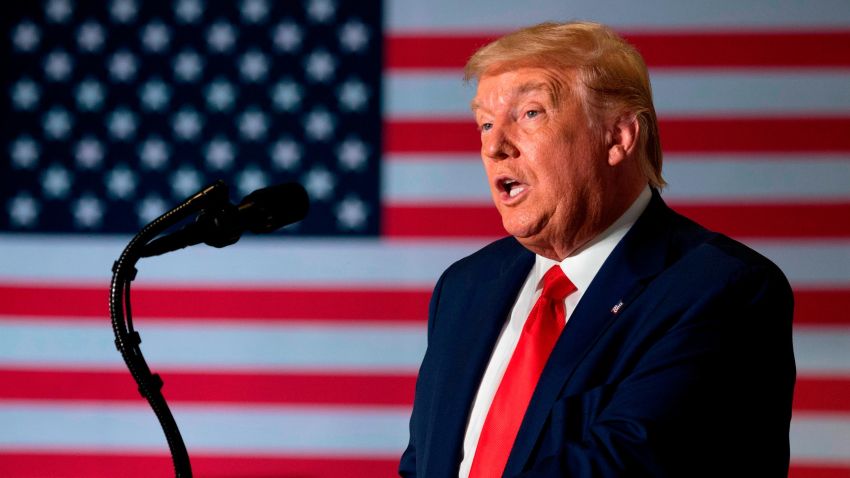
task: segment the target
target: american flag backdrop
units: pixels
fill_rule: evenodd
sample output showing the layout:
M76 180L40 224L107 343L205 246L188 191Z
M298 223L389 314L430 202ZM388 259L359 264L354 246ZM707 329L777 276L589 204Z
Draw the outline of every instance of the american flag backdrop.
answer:
M404 446L417 366L425 348L424 326L431 287L445 266L503 234L477 157L478 137L467 107L475 88L460 81L463 62L477 47L501 33L545 20L590 19L611 25L639 47L650 68L665 153L666 202L703 224L742 240L775 261L789 277L796 294L795 341L798 375L791 435L793 477L849 477L850 471L850 4L847 0L682 2L677 0L465 1L214 0L51 0L0 5L0 158L0 477L165 476L173 474L164 436L115 349L106 306L111 267L133 232L213 179L226 179L234 201L260 187L282 181L302 181L314 201L306 221L267 237L248 237L222 250L199 246L141 262L133 291L134 316L148 363L165 381L164 391L183 435L197 477L314 476L391 477Z

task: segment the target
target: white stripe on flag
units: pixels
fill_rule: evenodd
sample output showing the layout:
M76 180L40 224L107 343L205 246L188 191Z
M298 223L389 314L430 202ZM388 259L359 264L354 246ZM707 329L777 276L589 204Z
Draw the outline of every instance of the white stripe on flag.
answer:
M846 327L799 327L794 330L793 340L797 367L799 374L828 375L838 375L850 378L850 353L850 330Z
M638 2L630 0L615 0L603 2L596 0L572 0L568 2L544 1L532 1L520 8L514 2L495 2L487 0L434 0L426 2L415 0L391 0L385 3L385 24L391 34L400 31L463 32L504 30L546 21L562 21L572 19L588 19L631 31L651 29L677 29L710 27L714 30L761 27L771 30L788 30L817 27L845 27L850 21L850 11L845 0L813 0L805 2L782 2L780 8L775 0L744 0L735 3L719 4L712 2L683 2L679 0L649 0Z
M200 284L218 282L311 287L319 284L323 287L343 286L353 288L364 285L398 288L431 286L448 265L480 248L486 242L482 240L390 242L377 239L294 239L271 237L245 237L236 245L222 250L200 245L161 257L141 260L138 266L139 278L134 284L157 283L185 283ZM0 236L0 280L48 282L98 283L106 286L113 262L117 259L129 238L92 238L28 235Z
M809 202L837 200L850 200L850 157L842 155L815 154L797 155L671 155L664 156L664 176L669 185L662 193L665 200L681 204L691 202L710 203ZM479 156L472 154L447 158L439 155L392 155L384 165L382 173L382 186L387 202L395 205L408 204L492 204L486 177Z
M768 70L701 71L689 69L664 69L650 70L655 109L660 116L692 117L801 116L818 116L844 114L850 107L850 71L838 69L797 71L772 69ZM472 121L470 102L475 94L475 84L464 84L461 70L433 73L395 71L384 76L383 102L386 114L393 119L423 118L460 119Z
M139 264L139 278L134 284L263 284L267 286L338 286L357 287L431 288L439 276L450 264L480 248L487 240L346 240L302 240L282 238L246 238L236 246L225 249L198 246L161 258L145 260ZM0 237L0 281L67 282L106 285L112 264L124 244L124 238L62 238L22 235ZM850 286L850 240L798 240L790 241L753 240L746 243L774 261L795 286Z
M332 407L191 405L177 403L172 408L187 446L193 453L219 453L248 452L252 454L308 454L362 456L398 456L406 443L408 411L405 407L364 407L354 410ZM145 405L110 404L53 401L47 404L3 400L0 404L0 447L8 451L21 450L135 451L161 451L166 448L163 433ZM797 413L792 421L790 436L792 459L815 460L825 463L845 461L850 452L850 418L847 414Z
M329 322L307 323L290 322L274 324L248 321L218 322L191 321L186 323L157 320L150 323L137 321L136 326L144 341L142 348L146 360L157 368L170 368L183 370L254 371L321 372L406 373L415 374L425 350L426 340L423 324L402 324L376 325L360 322L355 325ZM0 319L0 366L37 366L67 368L124 369L121 358L115 349L113 332L106 324L97 321L59 320L28 320Z
M192 321L185 323L157 320L137 325L144 341L142 348L146 358L156 369L237 371L320 372L324 371L415 374L425 350L426 340L424 324L350 324L288 322L276 324L249 321L217 322ZM124 365L114 347L112 330L99 322L73 320L63 321L31 318L26 320L0 319L0 367L29 367L33 366L101 370L123 369ZM794 332L794 344L798 370L802 374L850 375L850 331L845 327L797 327Z
M190 405L178 402L171 407L187 447L193 453L209 453L245 452L252 454L309 454L359 456L399 456L407 440L407 424L409 413L408 407L359 407L355 409L336 407L225 405ZM90 451L167 451L164 435L152 412L143 401L137 405L56 401L43 404L35 402L0 401L0 446L4 451L42 449Z
M829 413L795 412L791 422L790 439L792 459L817 462L821 466L832 463L841 466L848 466L850 454L850 414L842 413Z

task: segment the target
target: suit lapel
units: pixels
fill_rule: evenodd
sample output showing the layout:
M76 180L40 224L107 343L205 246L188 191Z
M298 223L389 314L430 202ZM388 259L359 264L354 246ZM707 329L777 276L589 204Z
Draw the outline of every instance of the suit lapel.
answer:
M666 225L669 211L655 190L650 204L629 232L611 253L582 297L577 307L572 314L543 371L523 421L506 467L505 476L512 476L520 472L534 447L552 406L577 366L600 336L613 322L622 308L628 308L631 301L637 297L651 278L663 269L667 257L668 229Z
M468 415L479 384L496 342L512 305L534 262L534 255L515 242L515 247L504 257L494 258L494 274L479 274L478 282L462 289L465 293L454 296L463 306L457 304L448 310L461 315L452 318L452 334L438 369L438 376L443 379L433 390L435 407L431 417L428 448L429 459L428 476L456 476L458 465L462 457L462 447Z

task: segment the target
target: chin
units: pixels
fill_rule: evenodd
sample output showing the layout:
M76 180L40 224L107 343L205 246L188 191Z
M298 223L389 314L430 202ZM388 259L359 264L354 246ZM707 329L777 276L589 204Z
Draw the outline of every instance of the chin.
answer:
M530 224L526 221L523 221L522 218L510 217L502 216L503 227L507 233L516 238L521 242L530 241L539 234L541 228L535 223Z

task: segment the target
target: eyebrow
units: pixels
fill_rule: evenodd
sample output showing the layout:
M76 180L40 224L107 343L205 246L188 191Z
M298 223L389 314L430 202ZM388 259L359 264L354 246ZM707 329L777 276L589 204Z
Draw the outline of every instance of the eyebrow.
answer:
M523 96L531 92L542 91L546 92L552 101L555 102L557 98L556 92L548 82L542 81L530 81L520 85L512 91L512 96L517 97ZM470 102L470 107L473 113L482 106L474 99Z

